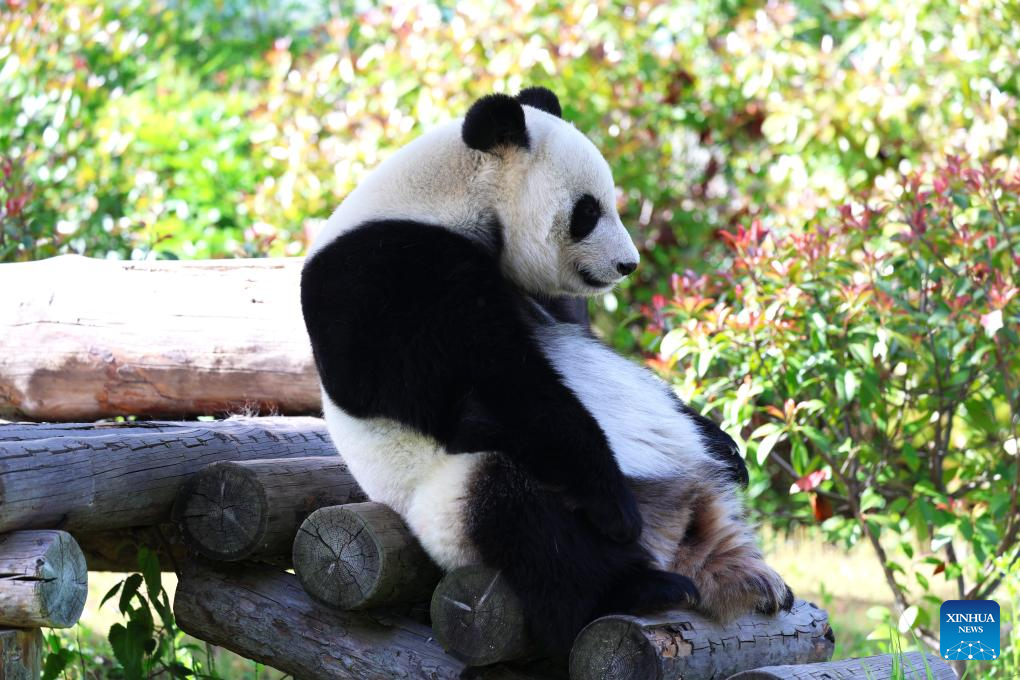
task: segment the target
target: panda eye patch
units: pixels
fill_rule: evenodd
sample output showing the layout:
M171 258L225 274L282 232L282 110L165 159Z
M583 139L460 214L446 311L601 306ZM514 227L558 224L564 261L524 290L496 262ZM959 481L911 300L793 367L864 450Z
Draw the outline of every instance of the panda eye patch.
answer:
M603 212L600 203L590 194L585 194L575 202L571 216L570 229L570 236L575 241L581 241L593 231Z

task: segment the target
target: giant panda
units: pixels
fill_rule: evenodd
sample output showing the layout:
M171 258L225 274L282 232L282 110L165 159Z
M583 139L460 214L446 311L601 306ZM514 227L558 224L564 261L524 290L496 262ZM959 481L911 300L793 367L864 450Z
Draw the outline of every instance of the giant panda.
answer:
M521 598L533 634L551 652L563 652L583 625L600 614L693 606L722 621L753 609L770 614L792 605L792 593L779 575L764 563L744 514L740 489L748 475L734 442L713 423L689 409L661 379L609 349L585 329L574 301L607 291L637 267L638 253L616 211L616 191L609 166L593 144L562 117L559 99L545 88L528 88L515 97L496 93L477 100L463 117L424 134L385 160L339 205L310 249L300 282L303 312L320 378L327 429L364 492L398 512L433 559L445 569L480 561L500 570Z

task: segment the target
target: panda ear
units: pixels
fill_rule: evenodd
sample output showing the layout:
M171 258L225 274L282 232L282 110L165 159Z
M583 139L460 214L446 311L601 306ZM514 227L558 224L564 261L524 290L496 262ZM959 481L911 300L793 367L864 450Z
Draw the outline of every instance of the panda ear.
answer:
M545 112L560 118L562 118L562 111L560 103L556 95L548 89L543 87L530 87L523 90L516 96L516 100L522 105L527 105Z
M462 139L468 147L481 151L489 151L498 146L517 146L525 149L529 147L529 141L523 108L518 101L505 94L491 94L481 98L474 103L466 114L462 128Z

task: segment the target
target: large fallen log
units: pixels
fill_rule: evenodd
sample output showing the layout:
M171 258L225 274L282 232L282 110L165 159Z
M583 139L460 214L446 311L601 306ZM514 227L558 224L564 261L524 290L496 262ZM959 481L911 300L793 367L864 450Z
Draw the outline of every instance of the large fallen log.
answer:
M441 575L439 568L431 561L399 515L387 506L379 503L366 502L319 508L303 522L293 542L293 563L295 572L305 590L320 602L345 609L369 609L389 605L410 604L427 601Z
M90 420L119 415L175 417L257 410L264 413L307 414L319 412L320 393L299 303L300 258L263 259L121 262L65 256L42 261L0 265L0 330L5 350L0 356L0 417L42 420Z
M405 679L452 680L461 678L466 666L441 650L427 627L399 616L339 610L317 603L304 592L295 576L271 567L250 564L210 566L198 564L181 575L174 600L175 617L182 631L305 680L376 680ZM498 667L481 672L473 677L491 680L531 679L539 676Z
M75 625L82 613L87 595L87 570L84 556L72 537L63 531L23 531L0 535L0 626L14 628L48 627L65 628Z
M41 676L43 647L44 643L42 634L39 629L0 629L0 680L36 680Z
M743 672L733 676L729 680L952 680L956 680L956 675L946 662L929 654L923 656L918 652L899 655L884 655L813 664L774 666Z
M174 507L173 516L189 545L201 554L214 560L234 561L252 558L282 558L289 563L295 537L302 522L314 511L323 507L367 500L340 457L336 456L223 462L209 465L180 488Z
M634 678L655 678L659 680L707 680L728 677L739 672L772 664L802 664L830 660L834 649L834 636L829 626L826 612L807 602L801 600L796 602L791 612L769 617L758 614L747 615L723 626L690 611L674 611L646 617L613 615L598 619L583 629L574 643L570 658L570 680L630 680Z
M90 532L138 526L149 526L170 520L171 507L180 484L207 465L218 461L336 455L321 420L310 418L236 418L223 421L167 423L114 428L100 436L63 436L27 441L0 441L0 532L33 528L60 528L73 532ZM20 425L0 425L0 438L6 430Z

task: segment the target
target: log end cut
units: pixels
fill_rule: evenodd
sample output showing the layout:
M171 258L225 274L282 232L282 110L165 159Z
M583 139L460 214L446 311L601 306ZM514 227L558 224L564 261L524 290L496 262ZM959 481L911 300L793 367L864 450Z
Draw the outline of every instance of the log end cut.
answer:
M265 493L252 471L230 461L211 464L181 487L173 511L173 517L180 527L186 541L205 557L220 561L232 561L244 559L253 552L264 536L268 523L268 508Z
M431 602L430 613L435 637L446 651L470 666L479 666L517 659L530 655L533 646L528 636L521 602L498 571L478 564L456 569L448 573L435 589Z
M366 502L321 508L312 513L302 524L294 541L293 552L294 569L306 591L321 602L343 609L369 609L382 606L426 601L440 577L440 571L428 557L399 515L383 504Z
M21 531L0 536L0 626L65 628L73 626L82 614L87 594L87 568L83 553L73 538L64 531Z

